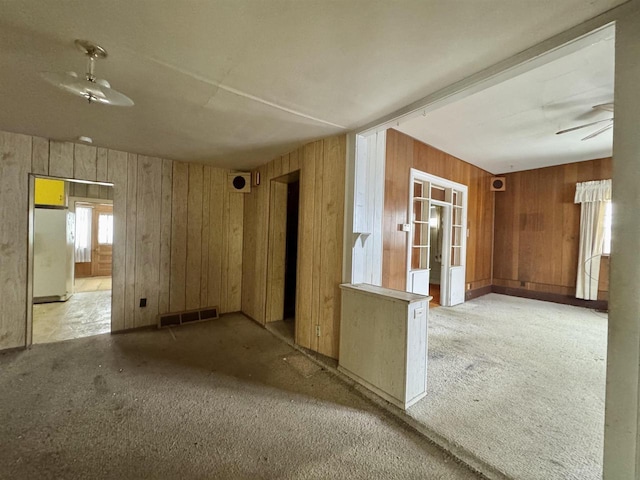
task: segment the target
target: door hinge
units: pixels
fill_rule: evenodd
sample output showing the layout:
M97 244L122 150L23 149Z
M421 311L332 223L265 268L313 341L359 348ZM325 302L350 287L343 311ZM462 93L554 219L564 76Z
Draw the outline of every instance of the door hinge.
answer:
M316 325L316 336L318 337L322 336L321 335L320 331L321 333L320 325Z

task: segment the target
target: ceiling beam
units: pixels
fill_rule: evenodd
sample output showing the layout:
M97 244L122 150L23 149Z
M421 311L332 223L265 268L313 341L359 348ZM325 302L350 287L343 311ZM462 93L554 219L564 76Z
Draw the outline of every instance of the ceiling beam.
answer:
M511 57L422 98L390 114L386 115L355 130L356 134L365 136L397 126L402 122L430 112L498 84L585 47L586 45L604 38L610 33L605 29L618 19L623 18L637 8L637 2L629 1L623 4L544 41Z

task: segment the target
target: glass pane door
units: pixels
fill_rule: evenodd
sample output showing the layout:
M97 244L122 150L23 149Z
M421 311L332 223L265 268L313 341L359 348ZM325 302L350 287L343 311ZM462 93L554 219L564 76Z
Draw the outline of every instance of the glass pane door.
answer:
M413 187L413 215L411 227L411 270L421 270L429 268L429 250L430 246L429 217L429 182L415 181Z
M440 305L449 306L464 302L466 284L465 282L466 270L465 266L467 235L467 186L411 168L408 204L410 215L406 220L409 224L403 224L402 230L409 234L406 240L407 250L407 274L406 289L411 292L428 295L431 284L440 284Z
M462 192L454 190L452 192L452 216L451 247L450 266L458 266L462 265L462 253L464 229L464 225L462 224L463 212L463 196Z

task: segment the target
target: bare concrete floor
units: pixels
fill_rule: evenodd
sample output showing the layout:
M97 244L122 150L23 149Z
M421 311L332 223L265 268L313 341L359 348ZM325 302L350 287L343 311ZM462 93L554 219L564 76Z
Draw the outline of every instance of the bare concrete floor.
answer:
M35 346L29 351L0 353L0 478L129 479L217 478L222 479L472 479L479 477L340 380L243 316L235 313L215 321L165 330L149 330L116 335L105 335Z
M33 305L33 343L47 343L101 334L110 332L111 326L111 291L107 290L78 293L72 295L70 299L65 302L55 302Z

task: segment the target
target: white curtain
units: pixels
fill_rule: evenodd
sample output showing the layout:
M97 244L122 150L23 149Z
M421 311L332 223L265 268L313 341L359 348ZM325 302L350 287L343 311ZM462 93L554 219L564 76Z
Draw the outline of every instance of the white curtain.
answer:
M92 231L92 217L93 209L89 207L84 207L78 206L76 209L76 229L75 252L75 262L91 262Z
M611 199L611 180L603 180L577 183L574 203L581 203L579 256L576 289L576 297L588 300L597 300L600 263L603 248L604 232L604 221L606 205Z

